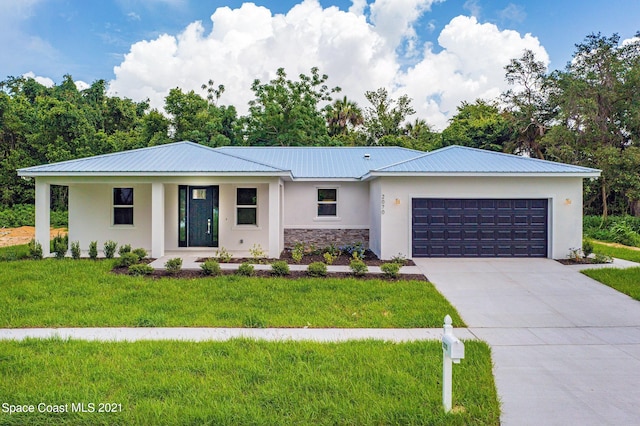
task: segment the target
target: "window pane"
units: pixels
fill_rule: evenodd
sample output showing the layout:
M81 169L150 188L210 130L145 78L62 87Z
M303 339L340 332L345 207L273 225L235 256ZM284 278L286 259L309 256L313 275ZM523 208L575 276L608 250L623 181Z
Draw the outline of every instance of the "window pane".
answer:
M318 201L337 201L337 189L318 189Z
M337 214L337 204L333 203L329 203L327 204L318 204L318 216L336 216Z
M113 188L113 205L133 205L133 188Z
M180 186L179 189L179 246L186 246L187 241L186 234L186 217L187 195L187 186Z
M133 225L133 207L114 207L114 225Z
M201 189L193 189L192 192L192 199L197 200L206 200L207 198L207 191L206 187Z
M237 208L237 225L256 225L257 223L256 212L256 208Z
M237 188L237 205L257 205L257 188Z

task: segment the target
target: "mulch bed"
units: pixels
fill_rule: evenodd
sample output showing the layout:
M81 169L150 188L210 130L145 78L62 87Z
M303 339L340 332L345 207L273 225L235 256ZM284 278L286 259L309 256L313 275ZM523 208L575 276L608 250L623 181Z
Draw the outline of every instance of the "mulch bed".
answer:
M361 280L367 280L376 279L394 282L395 281L413 280L422 281L427 281L427 278L421 274L400 274L398 278L387 278L382 274L368 273L362 276L355 276L351 273L335 272L328 272L327 278L355 278ZM206 277L201 271L189 270L182 270L176 274L172 275L168 274L165 270L155 270L147 277L156 279L166 277L186 279L202 278ZM304 271L291 271L289 275L282 277L290 279L309 278L309 275ZM262 277L274 277L270 271L256 270L253 276ZM118 267L112 269L112 273L119 274L128 275L128 268ZM223 270L221 275L236 275L235 271Z
M597 261L593 258L568 258L564 259L556 259L556 261L564 265L570 265L591 264L603 264L612 263L610 262L603 262Z
M324 263L324 259L323 254L305 254L300 262L295 262L292 256L292 251L289 249L285 249L281 254L280 259L265 259L264 263L271 263L278 260L285 260L290 265L308 265L314 262L319 262ZM380 260L372 251L366 249L363 260L367 266L378 266L389 261ZM352 259L349 255L344 253L335 259L332 265L349 265ZM254 259L250 258L234 258L228 263L241 263L246 262L253 263ZM411 260L409 259L405 261L405 265L412 266L416 264ZM196 260L199 262L203 262L210 258L201 258Z

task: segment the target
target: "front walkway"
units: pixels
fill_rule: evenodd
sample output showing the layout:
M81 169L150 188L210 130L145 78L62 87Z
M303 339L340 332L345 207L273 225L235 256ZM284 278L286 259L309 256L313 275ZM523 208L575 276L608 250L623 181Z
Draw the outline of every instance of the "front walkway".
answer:
M637 425L640 417L640 302L595 281L569 267L548 259L414 259L441 293L454 305L474 335L490 344L498 393L502 403L501 424L506 425Z

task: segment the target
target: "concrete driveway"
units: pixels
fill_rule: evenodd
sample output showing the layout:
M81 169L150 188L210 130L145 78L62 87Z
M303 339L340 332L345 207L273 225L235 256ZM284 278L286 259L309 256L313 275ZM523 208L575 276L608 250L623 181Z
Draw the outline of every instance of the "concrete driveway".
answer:
M492 346L495 379L502 405L502 425L633 425L640 424L640 303L583 275L576 270L549 259L413 259L435 286L457 309L473 334Z

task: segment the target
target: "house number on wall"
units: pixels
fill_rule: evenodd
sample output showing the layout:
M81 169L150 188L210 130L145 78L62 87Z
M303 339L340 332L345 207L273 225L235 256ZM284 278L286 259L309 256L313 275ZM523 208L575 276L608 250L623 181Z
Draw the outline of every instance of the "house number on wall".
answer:
M385 196L383 193L381 196L381 214L384 215L385 213Z

